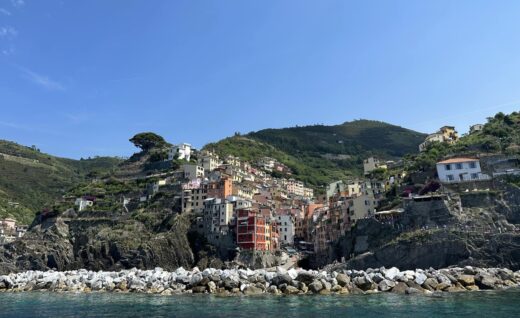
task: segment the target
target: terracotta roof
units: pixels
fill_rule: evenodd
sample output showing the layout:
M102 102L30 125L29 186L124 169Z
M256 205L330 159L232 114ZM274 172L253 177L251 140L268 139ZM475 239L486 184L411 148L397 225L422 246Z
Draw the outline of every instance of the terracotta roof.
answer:
M451 158L437 163L440 164L445 164L456 163L471 162L475 162L480 160L473 158Z

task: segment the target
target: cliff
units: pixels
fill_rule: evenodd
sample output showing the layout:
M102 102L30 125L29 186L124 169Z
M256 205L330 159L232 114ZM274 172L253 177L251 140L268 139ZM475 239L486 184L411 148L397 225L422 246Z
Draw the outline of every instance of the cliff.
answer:
M339 267L359 269L397 266L404 269L427 268L441 268L451 266L502 266L514 269L520 269L520 233L517 229L520 213L518 188L502 184L499 191L482 191L445 197L441 200L430 200L419 202L410 202L400 217L392 222L381 222L374 219L362 220L335 245L326 253L318 255L311 263L316 267L324 266L335 261L345 260Z
M189 267L194 266L194 258L187 235L191 222L188 215L181 215L170 213L157 213L156 217L163 226L159 227L155 224L148 225L129 216L115 212L76 212L70 210L62 214L51 216L42 220L36 219L31 228L23 238L0 248L0 273L14 272L26 270L46 270L50 269L67 270L84 268L94 270L116 270L135 267L141 269L146 269L158 266L171 270L182 266Z

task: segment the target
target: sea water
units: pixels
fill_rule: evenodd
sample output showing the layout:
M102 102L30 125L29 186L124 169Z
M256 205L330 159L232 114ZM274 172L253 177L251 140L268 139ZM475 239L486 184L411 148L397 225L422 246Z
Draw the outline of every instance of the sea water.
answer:
M140 294L93 293L70 294L46 292L0 293L0 317L249 317L375 317L486 317L490 318L511 317L520 317L520 290L482 292L444 293L440 295L399 295L387 293L368 295L336 295L274 296L222 297L207 295L160 296Z

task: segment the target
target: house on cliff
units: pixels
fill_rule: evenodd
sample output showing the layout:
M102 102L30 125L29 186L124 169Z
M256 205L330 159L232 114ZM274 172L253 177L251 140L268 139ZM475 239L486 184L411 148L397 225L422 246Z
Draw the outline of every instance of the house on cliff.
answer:
M492 178L488 175L481 172L480 159L459 157L457 158L453 158L436 163L437 172L439 179L442 183L458 183L476 181L490 180Z

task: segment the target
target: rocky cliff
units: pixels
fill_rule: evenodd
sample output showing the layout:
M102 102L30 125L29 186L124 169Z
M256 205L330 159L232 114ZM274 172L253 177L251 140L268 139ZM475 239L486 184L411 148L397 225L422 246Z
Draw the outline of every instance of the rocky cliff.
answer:
M187 235L190 225L189 215L181 215L170 213L152 212L161 226L151 222L143 222L130 215L124 215L117 213L92 211L78 213L70 210L62 214L50 216L43 219L37 219L24 237L0 248L0 273L15 272L25 270L46 270L50 269L65 270L84 268L95 270L115 270L134 267L142 269L160 266L166 269L174 269L181 266L188 267L193 266L194 258Z
M497 266L504 266L515 270L520 269L520 232L516 229L520 219L519 188L501 185L497 191L482 191L466 193L423 201L410 201L401 217L392 221L382 222L372 219L362 220L335 245L326 253L321 254L310 262L313 266L320 267L332 262L343 260L343 266L347 268L359 269L397 266L404 269L427 268L441 268L454 265L461 266L467 265L488 267Z

